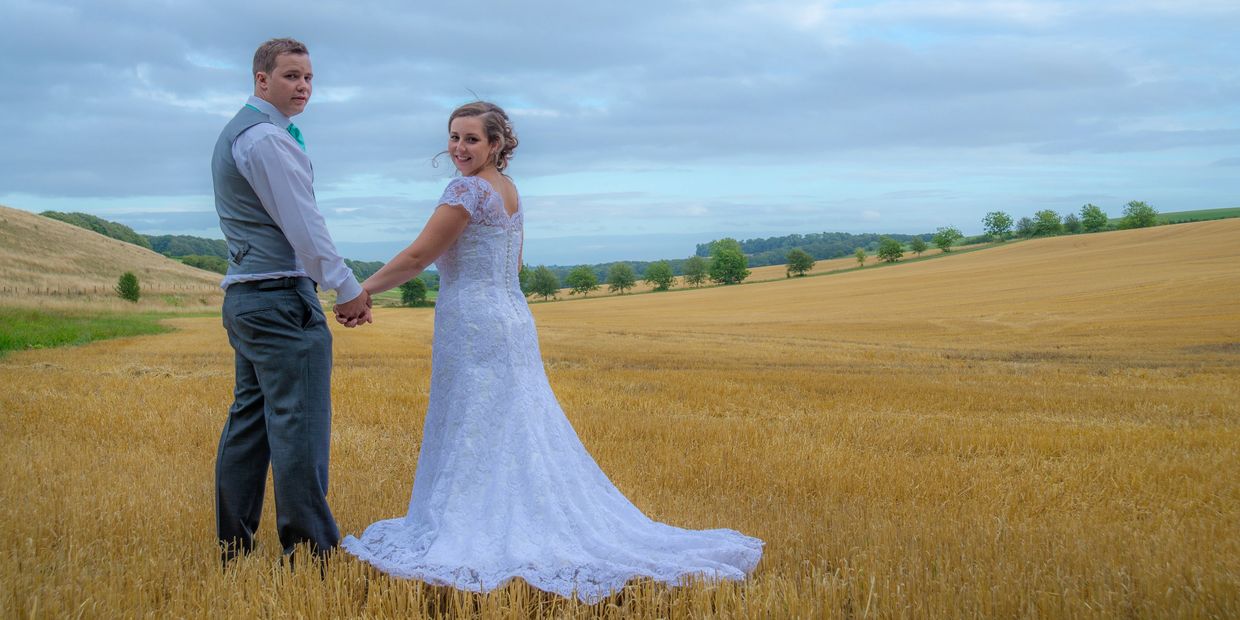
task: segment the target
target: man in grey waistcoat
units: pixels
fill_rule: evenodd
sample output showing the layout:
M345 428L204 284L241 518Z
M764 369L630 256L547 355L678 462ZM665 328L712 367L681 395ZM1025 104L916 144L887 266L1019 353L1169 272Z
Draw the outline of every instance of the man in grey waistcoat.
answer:
M312 71L307 47L293 39L273 39L259 46L253 60L254 94L222 131L214 149L212 168L216 206L230 255L222 313L229 341L235 352L235 391L218 449L216 468L216 517L223 562L252 550L261 514L268 467L272 469L279 539L286 555L302 542L318 555L336 548L340 536L327 500L331 405L332 340L315 286L337 291L336 312L348 326L370 322L370 299L337 252L317 207L312 185L314 173L300 132L289 119L304 110L312 91Z

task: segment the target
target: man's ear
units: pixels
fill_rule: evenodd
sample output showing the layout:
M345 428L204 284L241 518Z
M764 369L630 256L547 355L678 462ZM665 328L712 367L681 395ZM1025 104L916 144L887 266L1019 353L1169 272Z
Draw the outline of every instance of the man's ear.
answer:
M255 88L257 89L266 90L267 86L268 76L265 72L257 72L255 75Z

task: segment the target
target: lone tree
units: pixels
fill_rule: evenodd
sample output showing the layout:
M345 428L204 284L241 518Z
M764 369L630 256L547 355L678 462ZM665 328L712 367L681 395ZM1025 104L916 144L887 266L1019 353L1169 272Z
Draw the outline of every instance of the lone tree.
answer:
M890 263L898 262L902 258L904 251L903 245L898 241L890 237L885 236L880 239L877 252L877 255L880 260Z
M1035 223L1030 217L1021 217L1016 226L1016 231L1019 236L1026 237L1032 237L1035 232Z
M427 291L426 283L421 278L414 278L399 286L402 304L409 307L421 306L426 303Z
M652 286L654 291L665 291L669 289L674 282L674 275L672 270L668 261L665 260L652 263L647 268L643 278L646 283Z
M1080 218L1076 214L1070 213L1063 217L1063 229L1065 232L1073 234L1081 232L1082 226Z
M709 269L710 280L723 284L735 284L741 282L751 274L747 267L748 261L741 249L740 243L730 237L716 241L712 246L712 258Z
M597 276L593 270L589 266L583 265L572 268L566 278L566 283L570 289L570 295L575 294L582 294L588 297L588 293L600 289Z
M632 267L627 262L618 262L611 265L607 274L608 292L618 292L623 295L626 290L633 288L636 282L636 275Z
M1120 224L1120 228L1126 229L1150 227L1156 225L1158 212L1155 208L1142 201L1131 201L1125 206Z
M702 285L706 281L708 273L708 263L703 257L695 255L686 260L682 268L684 280L686 284L696 287Z
M1062 231L1062 222L1059 214L1052 210L1047 209L1038 211L1034 214L1034 234L1037 236L1047 236L1060 234Z
M1080 215L1081 223L1085 232L1097 232L1105 229L1108 225L1109 219L1106 213L1098 206L1091 204L1086 204L1081 208Z
M136 303L140 297L140 288L138 279L135 274L127 271L121 275L115 288L115 292L123 299Z
M793 248L786 256L787 264L786 273L786 277L797 276L803 276L814 267L815 261L809 253L800 248Z
M864 267L866 260L866 253L864 248L857 247L854 252L854 256L858 263L860 267Z
M909 246L910 250L917 254L919 256L928 249L928 245L925 240L918 236L911 239Z
M558 278L548 267L541 265L535 269L530 277L531 282L530 287L531 293L542 296L544 301L552 297L558 292L560 285Z
M532 293L533 275L533 271L527 264L522 264L518 272L519 286L523 294L527 296Z
M954 227L939 227L933 237L931 242L943 252L950 252L953 245L963 238L963 234L959 230Z
M1013 225L1013 221L1010 215L1000 211L986 213L984 217L983 222L985 232L993 239L1002 242L1010 235Z

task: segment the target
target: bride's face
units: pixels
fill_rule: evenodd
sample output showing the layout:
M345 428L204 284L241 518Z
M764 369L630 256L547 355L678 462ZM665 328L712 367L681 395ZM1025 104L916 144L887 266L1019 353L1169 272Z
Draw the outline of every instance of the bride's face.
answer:
M475 117L459 117L452 120L449 130L448 154L462 175L471 177L493 163L494 146L488 141L481 118Z

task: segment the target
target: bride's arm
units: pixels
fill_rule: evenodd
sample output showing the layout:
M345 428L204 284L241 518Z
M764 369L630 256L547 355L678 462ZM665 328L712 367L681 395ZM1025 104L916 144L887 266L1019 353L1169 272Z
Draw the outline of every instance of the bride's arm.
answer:
M437 208L424 228L412 244L400 252L374 274L362 283L362 287L372 296L400 285L414 278L429 266L454 243L469 223L469 216L465 209L459 208Z

